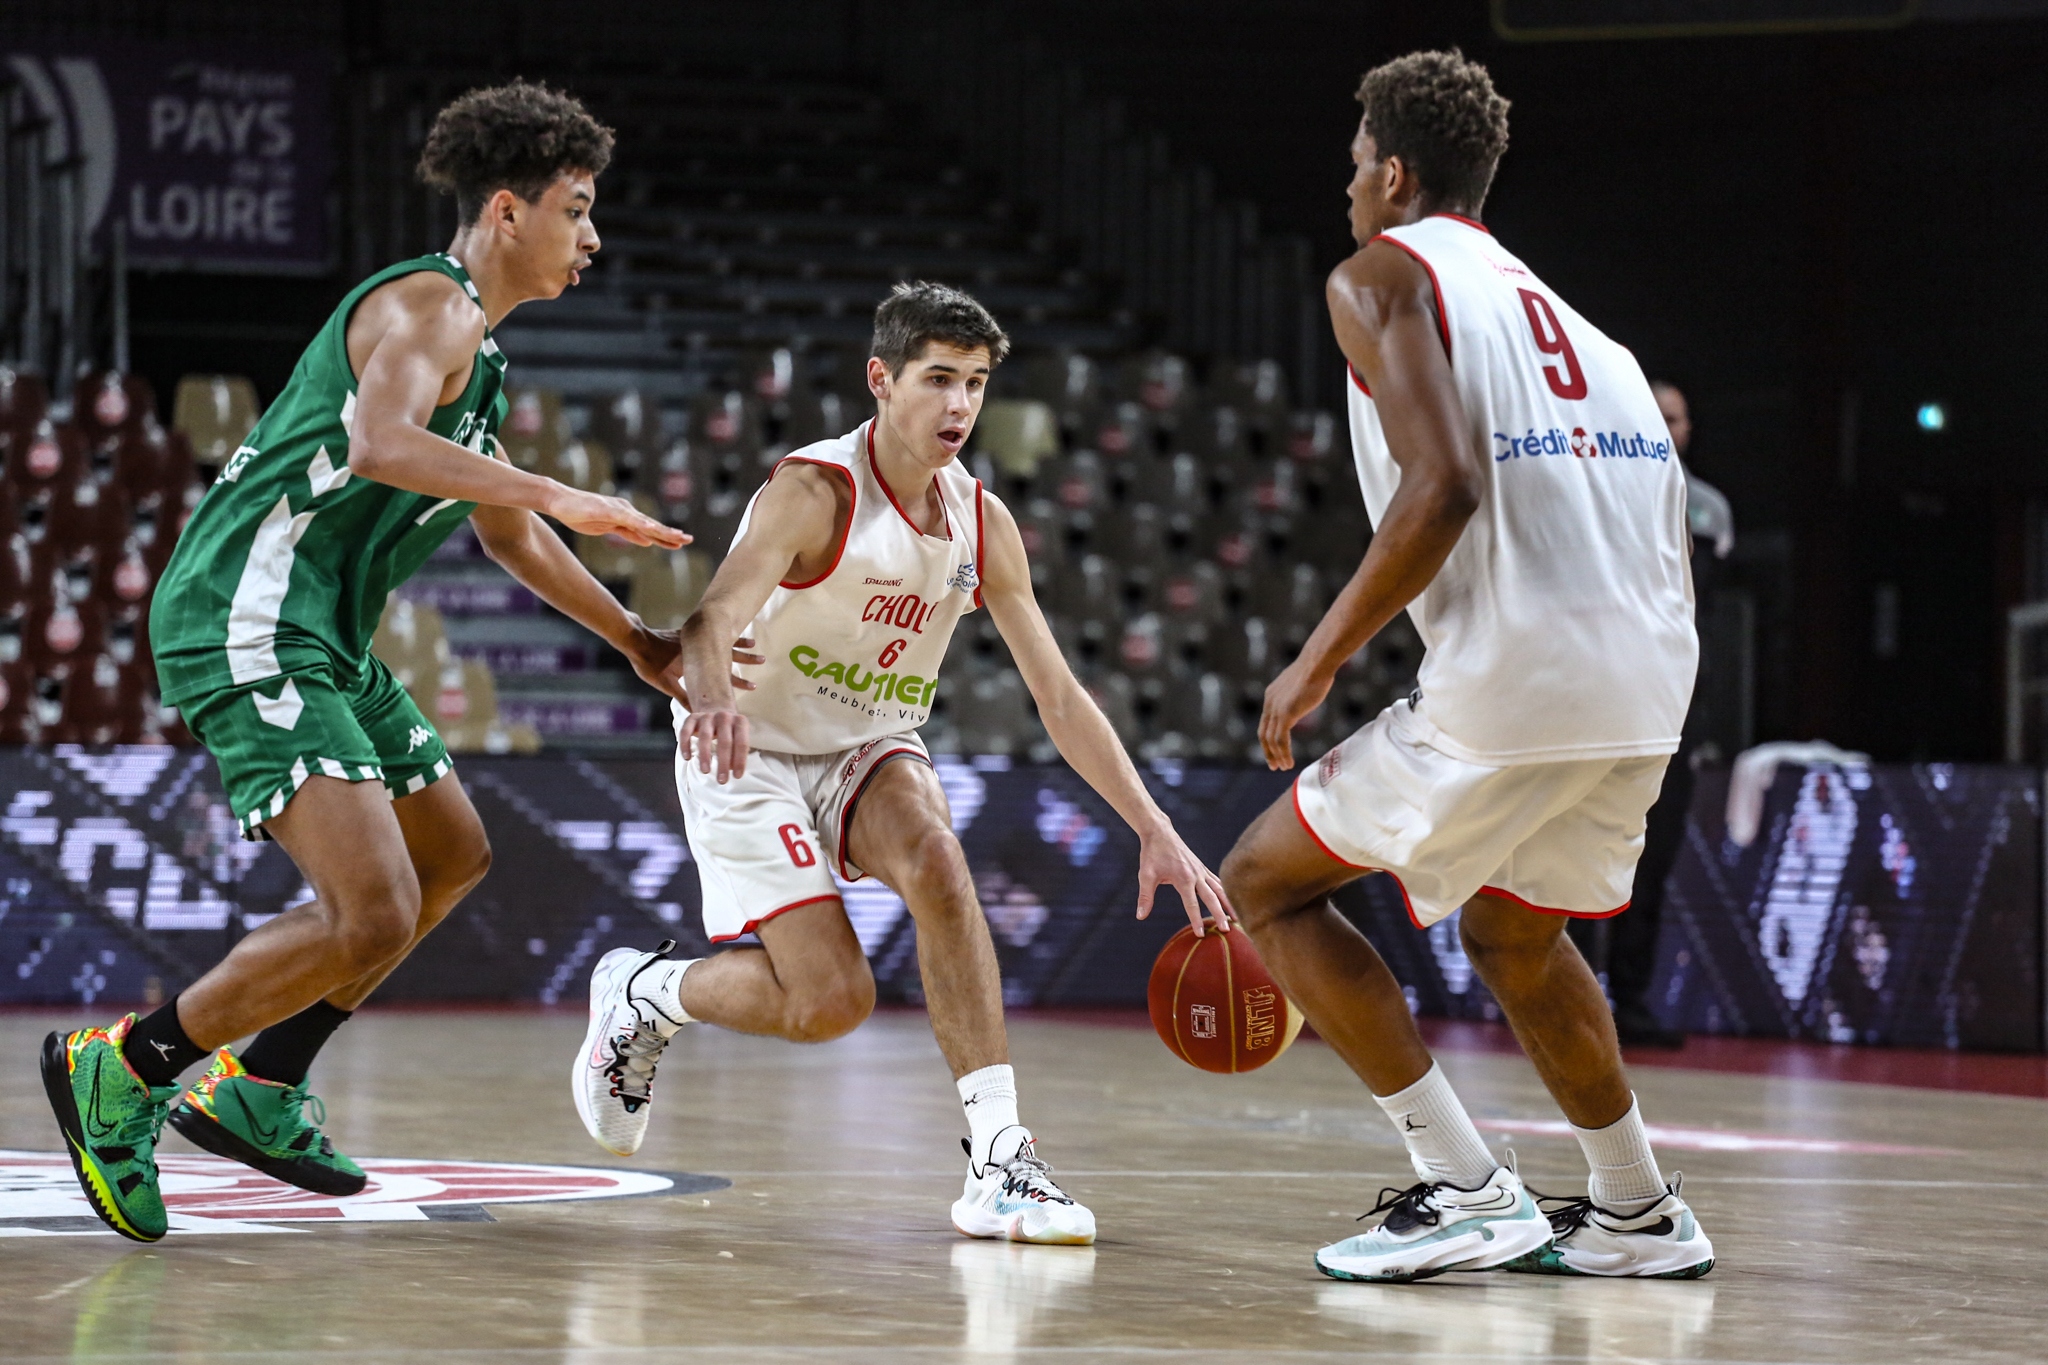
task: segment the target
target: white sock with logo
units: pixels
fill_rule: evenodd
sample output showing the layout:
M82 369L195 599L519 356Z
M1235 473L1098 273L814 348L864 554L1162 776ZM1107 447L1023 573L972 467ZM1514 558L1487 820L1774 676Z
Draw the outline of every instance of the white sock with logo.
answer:
M680 961L656 960L640 970L628 990L628 1000L637 1007L643 1019L651 1020L662 1037L670 1037L693 1018L682 1005L680 995L682 980L688 969L703 959Z
M1029 1136L1018 1117L1018 1102L1013 1069L1009 1064L998 1064L979 1069L960 1078L956 1083L970 1128L970 1164L976 1172L1007 1161Z
M1600 1129L1571 1128L1592 1168L1588 1192L1596 1205L1607 1210L1628 1212L1661 1199L1667 1190L1647 1138L1637 1103L1632 1094L1631 1107L1622 1118Z
M1400 1131L1417 1174L1426 1181L1446 1183L1467 1190L1482 1186L1499 1166L1438 1065L1433 1063L1428 1072L1412 1085L1390 1096L1374 1096L1377 1103Z

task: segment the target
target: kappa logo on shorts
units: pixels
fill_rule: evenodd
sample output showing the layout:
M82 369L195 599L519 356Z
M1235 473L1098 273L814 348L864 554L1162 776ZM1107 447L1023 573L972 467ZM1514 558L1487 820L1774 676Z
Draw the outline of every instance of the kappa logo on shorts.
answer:
M1341 769L1341 746L1328 751L1319 765L1319 784L1327 788L1337 777Z
M433 734L426 726L413 726L410 732L408 753L415 751L423 745L431 743L433 739Z
M493 1221L483 1205L586 1200L642 1195L694 1193L729 1187L731 1181L715 1176L535 1164L371 1158L360 1161L370 1180L363 1192L347 1197L319 1195L286 1185L238 1163L212 1156L158 1153L163 1198L177 1234L264 1231L263 1224L453 1221ZM0 1237L73 1233L112 1236L92 1211L63 1152L0 1151Z

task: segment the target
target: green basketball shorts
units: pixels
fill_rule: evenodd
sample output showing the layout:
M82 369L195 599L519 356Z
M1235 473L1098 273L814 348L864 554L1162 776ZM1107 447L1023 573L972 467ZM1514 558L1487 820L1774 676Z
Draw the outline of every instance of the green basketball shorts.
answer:
M323 775L351 782L382 781L394 800L418 792L453 769L442 740L386 666L371 655L354 687L343 690L323 668L203 694L186 700L179 712L193 734L215 757L228 802L247 839L264 839L263 822L279 815L309 776Z

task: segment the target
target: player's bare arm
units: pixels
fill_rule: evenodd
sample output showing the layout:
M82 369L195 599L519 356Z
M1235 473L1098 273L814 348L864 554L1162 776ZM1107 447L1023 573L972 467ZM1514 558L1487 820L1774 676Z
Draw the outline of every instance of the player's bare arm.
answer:
M1339 667L1425 589L1446 561L1479 503L1485 486L1484 456L1472 443L1438 327L1432 284L1421 264L1392 245L1372 242L1333 271L1326 291L1339 346L1373 393L1393 459L1402 472L1399 486L1361 564L1295 659L1268 687L1258 736L1270 769L1292 768L1291 727L1325 698Z
M518 508L479 506L470 518L480 543L489 557L550 606L584 626L626 657L645 683L689 706L690 700L681 683L679 632L654 628L626 608L594 578L556 534L533 513ZM741 639L731 655L735 663L760 663L761 658L745 651L750 642ZM753 685L735 676L733 686L750 689Z
M422 272L386 284L365 298L350 321L347 337L351 365L359 377L349 456L350 470L364 478L425 495L543 513L584 534L616 534L634 544L679 548L690 538L642 514L626 500L589 493L485 458L427 430L434 408L461 395L485 332L485 319L475 303L447 276Z
M808 582L825 574L852 508L850 490L844 480L815 465L796 462L779 469L757 498L744 535L735 542L695 611L680 630L683 675L698 689L678 738L685 756L694 751L701 772L715 772L720 784L745 773L748 721L735 707L733 690L722 662L731 656L735 643L781 581Z
M1220 879L1195 856L1148 793L1109 722L1073 674L1045 622L1032 591L1026 553L1013 516L998 498L984 493L984 555L983 600L1013 656L1051 739L1074 770L1113 807L1141 839L1137 917L1148 918L1159 885L1174 885L1197 934L1204 932L1203 909L1218 928L1229 929L1231 916Z

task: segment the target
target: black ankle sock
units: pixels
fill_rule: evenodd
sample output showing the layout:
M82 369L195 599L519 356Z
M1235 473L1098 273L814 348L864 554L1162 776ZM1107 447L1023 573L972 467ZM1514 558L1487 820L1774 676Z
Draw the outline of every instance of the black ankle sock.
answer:
M209 1055L207 1050L194 1044L179 1023L176 996L148 1016L141 1018L130 1028L122 1051L130 1066L146 1084L156 1088L173 1084L182 1071Z
M320 1000L292 1017L263 1030L239 1056L243 1066L255 1077L291 1086L303 1085L315 1057L336 1029L353 1015Z

